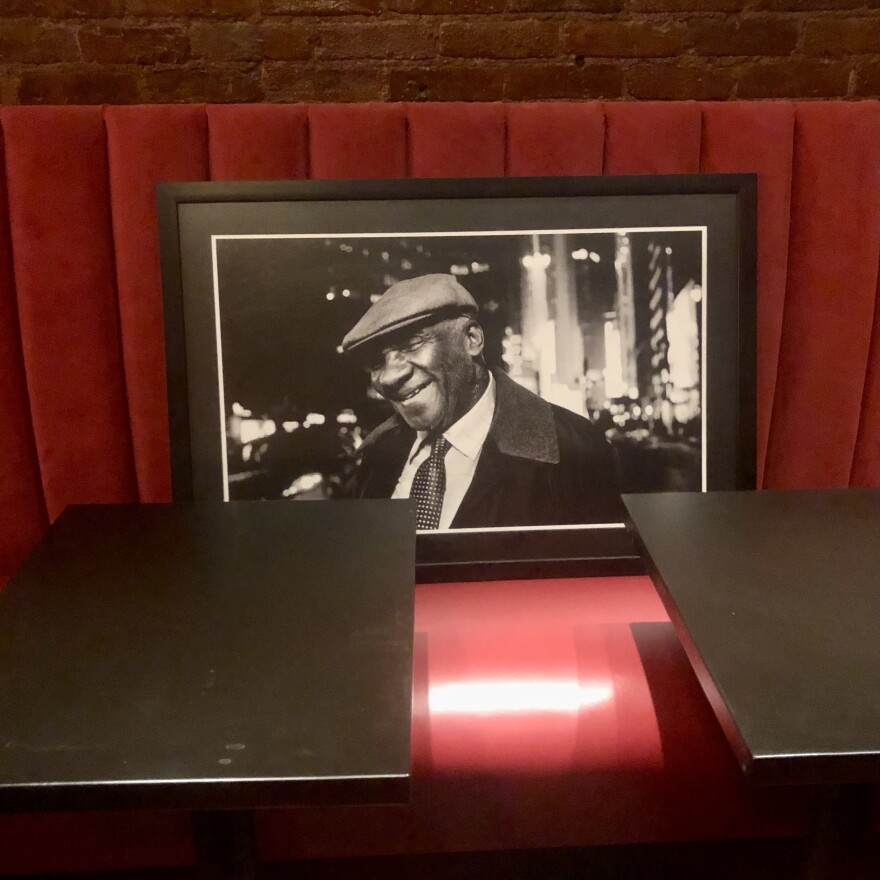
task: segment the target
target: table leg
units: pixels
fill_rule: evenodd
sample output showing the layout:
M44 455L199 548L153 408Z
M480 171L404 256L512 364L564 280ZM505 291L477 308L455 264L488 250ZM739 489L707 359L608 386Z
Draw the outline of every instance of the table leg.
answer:
M201 880L256 880L256 852L253 810L211 810L193 812L191 820L197 867L197 877Z

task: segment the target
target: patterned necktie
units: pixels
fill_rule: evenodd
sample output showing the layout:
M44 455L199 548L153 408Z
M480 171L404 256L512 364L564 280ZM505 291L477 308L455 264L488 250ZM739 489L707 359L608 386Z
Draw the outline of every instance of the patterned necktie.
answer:
M428 458L419 465L413 480L410 495L417 503L416 516L418 530L436 530L439 525L446 485L446 474L444 461L445 455L451 444L445 437L441 436L434 440Z

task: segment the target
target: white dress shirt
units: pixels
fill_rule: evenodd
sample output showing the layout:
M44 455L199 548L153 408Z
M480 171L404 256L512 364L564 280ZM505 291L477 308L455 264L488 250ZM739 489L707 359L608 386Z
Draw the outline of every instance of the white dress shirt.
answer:
M495 381L490 372L488 386L475 405L443 434L450 445L444 460L446 473L446 486L438 529L443 530L448 529L472 481L483 446L491 425L495 406ZM430 444L424 443L427 433L420 431L417 436L392 494L391 498L409 498L414 477L419 466L430 455Z

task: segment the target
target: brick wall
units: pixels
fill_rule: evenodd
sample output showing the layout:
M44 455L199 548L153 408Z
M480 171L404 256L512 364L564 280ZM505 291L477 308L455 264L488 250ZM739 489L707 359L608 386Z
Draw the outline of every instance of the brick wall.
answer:
M630 99L851 98L880 97L880 2L876 0L0 0L0 103L120 103L166 101L280 101Z

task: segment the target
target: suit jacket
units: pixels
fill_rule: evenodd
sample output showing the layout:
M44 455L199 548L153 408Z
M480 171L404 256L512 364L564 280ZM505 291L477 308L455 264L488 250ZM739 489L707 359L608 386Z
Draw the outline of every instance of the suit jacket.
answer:
M497 385L494 416L471 483L452 522L451 528L502 527L623 521L624 513L618 482L616 455L601 432L583 417L549 403L517 384L502 372L493 370ZM360 463L350 495L359 498L388 498L392 494L416 435L396 413L367 436L359 451Z

